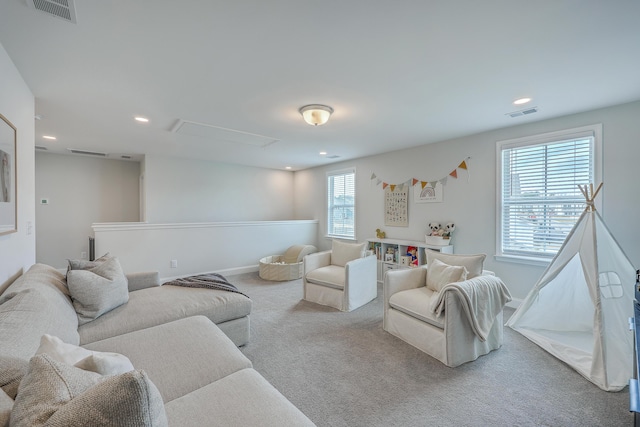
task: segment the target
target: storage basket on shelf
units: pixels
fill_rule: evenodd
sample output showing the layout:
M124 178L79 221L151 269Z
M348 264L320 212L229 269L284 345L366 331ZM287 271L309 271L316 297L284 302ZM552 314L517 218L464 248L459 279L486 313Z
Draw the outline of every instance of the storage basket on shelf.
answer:
M262 258L259 263L259 275L263 280L280 281L287 281L301 278L303 273L303 259L306 255L317 251L316 247L309 245L297 245L289 247L284 255L273 255Z

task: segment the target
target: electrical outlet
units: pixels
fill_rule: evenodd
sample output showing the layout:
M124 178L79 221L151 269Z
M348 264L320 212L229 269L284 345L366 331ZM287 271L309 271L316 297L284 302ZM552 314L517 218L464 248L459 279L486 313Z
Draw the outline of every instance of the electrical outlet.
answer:
M176 260L171 260L170 265L171 268L177 268L178 266L178 261Z
M86 259L87 257L87 252L83 251L81 253L81 259Z

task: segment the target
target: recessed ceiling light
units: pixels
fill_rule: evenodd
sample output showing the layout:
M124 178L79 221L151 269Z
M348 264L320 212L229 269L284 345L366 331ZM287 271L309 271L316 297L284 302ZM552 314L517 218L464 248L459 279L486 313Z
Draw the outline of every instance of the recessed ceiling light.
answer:
M57 138L53 136L45 135L43 135L44 140L45 139L52 140L56 140Z
M135 117L135 120L141 122L145 122L143 123L149 122L149 119L148 119L144 117L139 116Z
M531 101L532 99L528 97L523 97L525 98L521 98L517 99L514 101L513 102L514 105L520 105L525 104Z
M328 153L326 151L322 151L318 154L322 155L326 155Z
M285 169L290 170L293 168L290 166L286 166Z

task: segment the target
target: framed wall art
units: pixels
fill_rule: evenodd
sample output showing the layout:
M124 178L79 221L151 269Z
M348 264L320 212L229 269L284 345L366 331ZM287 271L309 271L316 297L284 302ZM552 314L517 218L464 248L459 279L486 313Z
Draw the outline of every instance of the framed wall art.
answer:
M17 169L16 155L17 147L17 131L15 127L7 118L0 114L0 219L0 235L17 232L17 188L16 184L17 174Z
M385 226L399 226L408 227L408 186L404 185L390 186L385 187Z
M439 182L435 182L435 186L430 183L425 183L424 187L419 183L414 186L414 197L415 203L435 203L443 201L443 185Z

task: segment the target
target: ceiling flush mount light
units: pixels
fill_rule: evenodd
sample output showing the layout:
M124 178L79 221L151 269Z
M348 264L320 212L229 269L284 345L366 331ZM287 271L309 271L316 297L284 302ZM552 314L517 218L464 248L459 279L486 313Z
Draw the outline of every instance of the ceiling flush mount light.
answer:
M302 115L305 121L309 124L315 126L322 125L326 123L331 115L335 111L331 107L323 105L315 104L307 105L300 108L299 111Z
M532 99L528 97L524 97L522 98L517 99L512 103L515 105L520 105L525 104L531 101Z
M144 117L139 116L135 117L135 119L136 121L145 123L149 122L149 119L148 119Z

